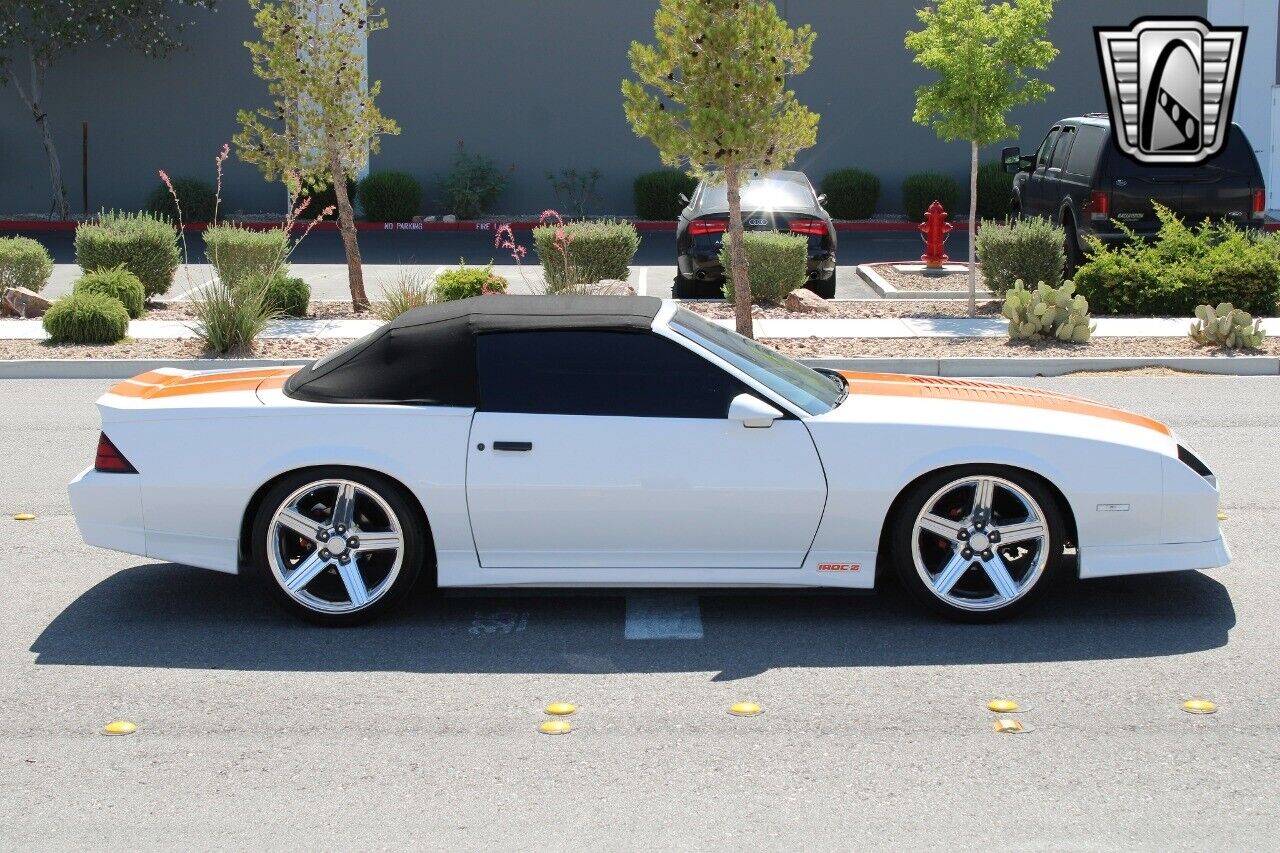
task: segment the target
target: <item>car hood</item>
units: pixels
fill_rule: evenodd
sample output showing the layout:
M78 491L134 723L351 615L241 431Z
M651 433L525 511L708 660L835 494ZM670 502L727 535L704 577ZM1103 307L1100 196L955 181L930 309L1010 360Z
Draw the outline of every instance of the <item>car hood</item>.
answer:
M230 370L195 371L165 367L143 373L113 385L97 402L105 419L169 416L178 413L197 416L204 410L254 409L262 405L258 394L262 389L281 388L288 377L300 368L294 366Z
M1140 446L1167 454L1176 452L1176 442L1168 426L1148 417L1072 395L1011 385L966 379L839 371L848 383L849 394L845 402L827 416L835 420L869 423L897 422L906 425L930 425L1068 435Z

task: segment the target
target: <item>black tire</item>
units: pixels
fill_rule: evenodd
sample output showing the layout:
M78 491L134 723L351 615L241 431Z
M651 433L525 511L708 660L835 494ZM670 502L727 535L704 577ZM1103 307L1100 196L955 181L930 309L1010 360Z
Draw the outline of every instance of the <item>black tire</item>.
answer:
M934 612L958 622L985 623L1003 620L1034 606L1048 594L1061 575L1066 526L1056 496L1038 479L1021 470L1002 466L973 465L943 469L922 479L904 495L890 523L889 538L889 561L896 578L916 600ZM987 477L1013 484L1032 500L1042 516L1049 539L1037 546L1043 550L1043 567L1036 576L1032 572L1040 551L1033 557L1028 547L1026 556L1015 556L1020 549L1009 543L991 548L1005 563L1009 576L1017 584L1030 580L1029 584L1007 603L990 605L983 609L972 609L983 602L983 586L996 590L975 554L953 588L963 591L964 586L974 590L968 607L956 606L941 598L916 567L917 538L923 551L932 534L916 529L916 520L928 501L951 484L976 477ZM947 562L949 552L941 546L957 547L937 536L938 562ZM1003 491L993 506L1007 506L1013 491ZM997 511L985 536L999 523ZM957 528L969 525L963 518L955 522ZM958 550L950 558L964 559ZM933 577L944 574L939 570Z
M673 298L682 299L724 299L723 283L705 280L687 278L677 273L673 287Z
M416 502L397 484L381 475L363 470L335 466L305 469L285 475L270 488L260 503L252 524L251 557L247 571L283 609L300 618L325 627L346 627L365 623L380 617L400 604L418 581L428 554L427 538ZM310 485L335 480L351 482L380 498L395 516L402 542L399 564L394 578L367 604L358 607L350 596L351 609L344 612L329 612L306 605L285 589L272 566L267 549L276 546L273 518L291 496ZM302 592L317 598L344 583L339 576L337 562L303 585ZM357 552L352 544L354 557L343 561L344 568L350 562L362 576L365 583L373 576L376 588L379 567L370 563L386 551ZM366 495L362 499L370 504L362 510L361 497L357 497L355 504L356 521L350 533L360 532L358 525L375 517L369 528L388 525L378 525L385 510ZM296 541L301 553L321 549L321 544L301 537ZM319 504L324 498L317 498L316 518L325 514ZM390 575L390 571L384 571L383 580ZM320 592L311 592L319 584Z
M828 277L811 281L807 286L813 292L824 299L834 299L836 294L837 274L834 269Z
M1063 218L1063 225L1065 233L1065 254L1064 279L1072 279L1085 261L1084 252L1080 244L1078 233L1073 216L1069 214Z
M696 282L677 272L674 279L672 291L672 297L676 299L688 299L699 298L694 294Z

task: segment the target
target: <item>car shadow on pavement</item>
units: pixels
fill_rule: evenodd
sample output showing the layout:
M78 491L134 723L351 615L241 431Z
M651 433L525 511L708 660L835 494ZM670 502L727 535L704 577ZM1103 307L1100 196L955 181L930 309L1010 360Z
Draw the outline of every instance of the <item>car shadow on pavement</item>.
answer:
M397 671L431 673L533 673L718 672L717 681L748 677L774 668L940 665L1063 661L1168 656L1222 647L1236 619L1227 588L1208 575L1195 572L1062 583L1051 601L1010 621L993 625L959 625L933 618L894 588L878 595L818 592L700 590L670 594L699 596L704 627L703 640L624 640L625 591L527 591L437 596L426 590L414 595L401 610L374 624L348 629L318 629L281 612L246 579L167 564L149 564L118 572L78 597L43 630L32 646L38 664L266 671Z

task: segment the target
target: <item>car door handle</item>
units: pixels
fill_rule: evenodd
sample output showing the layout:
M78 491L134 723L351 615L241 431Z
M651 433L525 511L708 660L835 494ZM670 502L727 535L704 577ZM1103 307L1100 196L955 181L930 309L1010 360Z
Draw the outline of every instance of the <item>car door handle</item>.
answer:
M522 452L531 451L533 446L532 442L526 441L493 441L493 449L496 451Z

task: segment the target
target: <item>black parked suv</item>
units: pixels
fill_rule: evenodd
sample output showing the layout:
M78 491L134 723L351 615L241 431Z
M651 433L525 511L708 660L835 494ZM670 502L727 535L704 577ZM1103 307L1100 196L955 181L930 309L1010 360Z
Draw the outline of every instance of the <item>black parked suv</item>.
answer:
M1017 147L1003 149L1002 158L1006 172L1014 173L1012 206L1015 215L1047 217L1065 227L1068 269L1072 271L1083 262L1084 235L1095 234L1107 244L1122 243L1127 238L1114 224L1118 220L1139 235L1151 236L1159 229L1153 202L1164 204L1190 223L1208 218L1228 220L1244 227L1262 227L1265 213L1265 189L1261 170L1247 137L1238 125L1232 126L1222 152L1200 165L1153 165L1138 163L1124 155L1111 141L1112 129L1106 113L1061 120L1049 131L1035 154L1022 155Z

